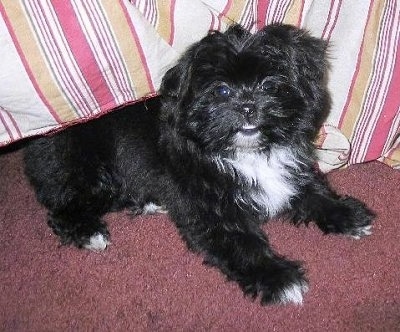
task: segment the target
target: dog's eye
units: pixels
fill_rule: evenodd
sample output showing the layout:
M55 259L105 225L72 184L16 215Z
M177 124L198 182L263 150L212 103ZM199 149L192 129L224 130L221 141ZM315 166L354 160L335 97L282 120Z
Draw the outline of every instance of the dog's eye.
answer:
M266 92L273 93L279 92L278 91L279 87L278 86L275 82L269 81L264 81L260 86L261 89Z
M218 85L214 91L217 96L225 97L229 97L231 95L232 91L228 86L224 85Z
M264 81L260 86L262 90L271 94L277 94L281 95L281 96L290 94L290 89L288 85L283 83L279 83L270 81Z

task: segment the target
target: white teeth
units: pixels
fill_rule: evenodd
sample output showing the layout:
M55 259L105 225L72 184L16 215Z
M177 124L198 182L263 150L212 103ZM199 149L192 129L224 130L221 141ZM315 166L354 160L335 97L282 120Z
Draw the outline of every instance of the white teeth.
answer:
M254 125L247 124L243 125L242 129L245 130L249 130L256 129L256 126Z

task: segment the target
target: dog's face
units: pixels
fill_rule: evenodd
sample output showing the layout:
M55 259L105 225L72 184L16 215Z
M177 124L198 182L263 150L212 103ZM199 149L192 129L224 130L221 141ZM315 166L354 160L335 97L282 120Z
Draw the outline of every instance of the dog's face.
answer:
M290 26L274 25L265 28L255 34L251 34L238 26L231 27L226 33L212 33L190 48L180 60L177 65L168 71L163 80L161 91L164 101L163 119L177 133L197 146L203 151L217 152L241 149L265 149L274 144L285 145L313 139L326 113L328 106L328 99L324 84L326 65L325 58L326 46L325 42L311 37L305 32Z

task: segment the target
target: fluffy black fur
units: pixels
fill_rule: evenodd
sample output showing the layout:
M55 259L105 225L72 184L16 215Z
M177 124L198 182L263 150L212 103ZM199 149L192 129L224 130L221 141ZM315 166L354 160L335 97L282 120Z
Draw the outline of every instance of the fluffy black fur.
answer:
M145 103L127 107L94 121L67 129L56 135L35 140L25 149L26 173L36 191L38 199L49 211L49 225L64 243L96 250L105 249L110 234L100 217L108 211L129 208L135 213L168 211L189 248L204 255L205 262L220 269L229 279L237 282L246 294L261 298L262 303L300 303L308 288L303 269L298 262L287 260L272 251L259 225L271 218L283 213L295 223L314 221L324 233L346 234L357 238L369 234L373 215L361 202L354 198L335 194L316 170L313 141L329 107L329 97L325 86L326 72L326 43L297 28L284 25L270 25L253 35L236 25L224 33L213 32L189 48L174 67L167 72L162 83L160 99L149 100Z

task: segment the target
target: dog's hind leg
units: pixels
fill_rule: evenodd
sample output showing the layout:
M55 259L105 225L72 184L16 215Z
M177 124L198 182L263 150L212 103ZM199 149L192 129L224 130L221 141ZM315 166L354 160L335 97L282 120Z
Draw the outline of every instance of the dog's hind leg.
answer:
M131 214L134 216L141 215L149 215L162 214L166 214L169 212L168 211L165 207L152 202L148 202L141 205L137 204L132 204L131 202L130 206L128 205L129 209L131 210Z
M101 216L109 209L111 203L109 199L111 195L102 186L101 181L97 180L97 183L82 183L76 181L66 181L62 186L59 182L60 190L57 198L51 197L46 197L42 194L41 201L45 203L49 210L48 216L48 224L52 229L55 234L59 236L62 244L72 244L80 248L85 248L93 250L101 250L105 249L109 242L109 234L106 224L101 220Z
M25 151L26 173L36 192L38 200L49 210L48 217L48 224L55 234L59 236L62 244L71 244L81 248L87 248L93 250L102 250L107 246L109 239L109 234L105 223L100 219L102 215L109 211L113 203L113 199L117 193L116 178L89 150L81 148L76 144L72 147L66 144L67 140L57 141L57 138L43 138L31 143Z
M80 211L75 213L71 213L67 211L56 211L54 212L49 212L48 224L52 229L55 234L59 236L62 244L72 244L80 248L84 248L97 251L98 250L104 250L107 246L109 242L109 233L105 224L99 217L86 215Z

